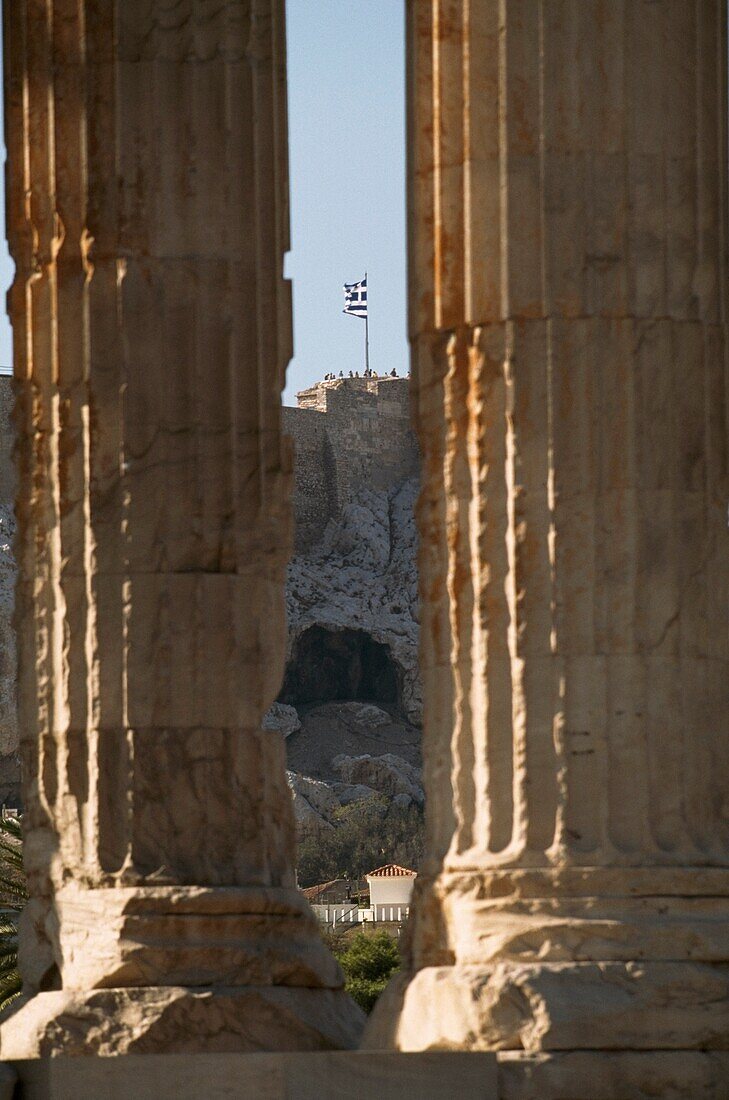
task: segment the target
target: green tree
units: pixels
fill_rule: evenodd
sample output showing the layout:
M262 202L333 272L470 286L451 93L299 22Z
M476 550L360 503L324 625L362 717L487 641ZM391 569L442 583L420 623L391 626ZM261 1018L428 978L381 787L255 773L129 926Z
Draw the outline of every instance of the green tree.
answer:
M424 811L415 804L405 808L394 805L384 797L378 795L365 800L352 803L336 812L333 819L333 828L319 830L304 837L299 845L298 858L299 883L303 887L314 885L341 877L360 878L383 863L397 863L417 871L423 854L424 844Z
M383 930L371 935L359 932L350 939L339 938L329 943L341 966L346 978L346 991L369 1014L388 981L399 968L401 963L399 948L395 940Z

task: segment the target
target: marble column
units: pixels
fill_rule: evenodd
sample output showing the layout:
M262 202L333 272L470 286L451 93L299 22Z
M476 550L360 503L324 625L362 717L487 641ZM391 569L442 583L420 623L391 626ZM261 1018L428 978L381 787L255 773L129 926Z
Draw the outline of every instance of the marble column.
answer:
M5 0L4 9L9 241L18 272L10 294L20 441L18 633L27 869L32 899L24 915L21 961L26 1003L1 1029L1 1057L165 1051L311 1050L355 1046L363 1016L342 991L342 974L322 944L313 916L295 887L293 818L280 737L259 727L281 680L285 641L283 582L290 541L291 454L280 425L280 394L291 347L290 292L281 270L288 240L284 0L186 0L173 4L131 0Z
M392 986L369 1028L367 1043L415 1050L439 1047L501 1050L503 1096L585 1098L594 1074L603 1074L600 1098L640 1095L637 1084L695 1072L681 1097L728 1077L729 1032L729 574L726 313L727 188L725 3L634 0L416 0L409 6L410 316L417 421L425 464L420 519L426 777L430 860L419 884L408 973Z

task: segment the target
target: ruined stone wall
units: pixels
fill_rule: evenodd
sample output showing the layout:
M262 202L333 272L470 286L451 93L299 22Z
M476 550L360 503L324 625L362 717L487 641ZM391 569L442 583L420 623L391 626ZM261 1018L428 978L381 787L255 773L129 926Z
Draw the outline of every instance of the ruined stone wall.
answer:
M418 474L418 450L410 422L409 381L402 378L347 378L320 383L298 394L298 408L284 408L284 430L293 438L295 453L295 485L294 504L297 552L305 550L321 536L329 520L338 514L360 488L387 490Z
M331 475L332 465L327 459L330 449L327 442L327 427L325 413L314 409L284 407L283 412L283 425L286 432L294 441L296 460L296 481L294 499L297 548L313 545L321 536L329 519L336 510L335 489Z

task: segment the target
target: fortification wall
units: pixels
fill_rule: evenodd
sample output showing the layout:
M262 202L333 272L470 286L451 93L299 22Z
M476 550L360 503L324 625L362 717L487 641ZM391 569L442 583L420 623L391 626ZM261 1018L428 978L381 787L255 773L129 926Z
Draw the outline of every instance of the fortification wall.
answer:
M345 378L320 383L298 394L298 408L284 408L284 428L293 439L295 454L295 490L294 494L295 546L297 553L305 550L321 536L327 524L362 486L387 490L417 475L419 467L417 443L410 422L409 381L401 378Z
M307 408L283 407L283 430L294 440L295 458L295 489L294 493L295 537L297 547L311 545L321 537L329 518L336 510L336 501L331 498L335 491L331 478L331 464L327 459L328 449L325 412Z

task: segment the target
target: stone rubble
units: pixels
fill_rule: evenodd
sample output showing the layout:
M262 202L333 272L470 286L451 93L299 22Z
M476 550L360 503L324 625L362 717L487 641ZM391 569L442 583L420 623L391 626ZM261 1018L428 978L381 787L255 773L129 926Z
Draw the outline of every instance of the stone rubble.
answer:
M423 806L424 798L420 770L393 754L387 753L376 758L369 755L354 757L341 754L332 760L332 767L342 778L342 782L323 781L291 770L287 771L288 783L293 795L294 813L300 835L319 828L329 828L334 823L337 811L350 804L382 795L387 796L395 806L405 809L414 804Z
M388 753L378 757L373 757L368 754L356 757L341 754L332 761L333 767L347 784L365 784L367 789L372 789L389 796L405 796L408 804L412 802L422 805L424 801L424 794L421 784L420 770L393 754Z
M262 722L263 729L279 731L285 739L302 728L300 719L295 707L275 701L265 715Z
M318 828L331 828L331 819L336 811L341 808L341 802L326 783L291 771L287 771L287 778L293 797L295 819L300 834Z

